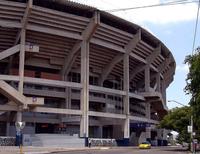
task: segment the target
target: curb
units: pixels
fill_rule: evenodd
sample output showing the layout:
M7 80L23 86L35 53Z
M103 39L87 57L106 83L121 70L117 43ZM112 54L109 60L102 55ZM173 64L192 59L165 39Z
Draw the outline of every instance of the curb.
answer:
M108 150L112 148L109 147L100 147L96 148L90 148L76 149L69 149L57 150L53 151L55 150L49 151L49 153L53 153L51 154L59 152L64 152L77 151L90 150Z

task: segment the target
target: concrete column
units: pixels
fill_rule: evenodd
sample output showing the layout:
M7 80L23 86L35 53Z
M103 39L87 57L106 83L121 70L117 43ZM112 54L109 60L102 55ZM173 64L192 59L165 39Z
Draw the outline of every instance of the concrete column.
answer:
M98 137L101 138L103 137L103 126L100 125L98 128Z
M6 114L7 118L6 127L6 136L9 136L10 135L9 130L10 132L10 112L7 112Z
M65 89L66 96L65 101L65 106L66 104L65 108L70 109L71 109L71 88L67 87Z
M166 103L166 92L165 81L163 79L161 83L162 85L162 94L164 102Z
M151 111L150 106L151 106L149 102L146 102L146 117L147 119L151 119ZM151 127L150 126L146 126L145 130L146 134L146 140L150 140L151 138Z
M151 106L149 102L146 102L145 107L146 107L145 111L146 109L146 118L149 119L151 118L151 111L150 106Z
M10 127L10 122L6 122L6 136L9 136L11 134L9 133Z
M82 115L80 125L80 137L83 137L87 138L89 133L89 128L88 130L89 124L88 110L89 106L89 43L87 41L83 41L81 47L81 83L83 87L82 86L81 93L81 105Z
M160 84L161 84L160 77L160 73L157 73L156 76L156 80L157 86L156 91L160 92L161 91Z
M145 129L146 133L146 140L150 140L151 138L151 127L146 127L146 131Z
M18 90L22 95L23 93L24 77L24 71L25 55L25 44L26 30L24 29L22 29L21 32L20 46L19 61L19 79ZM19 111L17 113L17 122L22 121L22 112L23 106L19 106Z
M145 92L149 92L150 88L150 66L148 65L146 65L145 70Z
M123 81L123 88L126 93L126 94L127 95L123 96L124 110L124 114L126 114L126 118L124 122L124 137L125 139L129 139L130 135L130 126L129 111L130 113L129 106L129 54L125 53L124 56L124 61L123 61L124 63L123 68L124 72Z

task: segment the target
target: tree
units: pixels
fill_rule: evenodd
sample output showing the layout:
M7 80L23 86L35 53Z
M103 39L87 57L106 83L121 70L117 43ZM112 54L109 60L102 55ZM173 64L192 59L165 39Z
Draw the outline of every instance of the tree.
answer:
M175 108L173 109L169 111L169 112L161 121L159 127L168 129L176 131L179 133L178 140L181 144L184 140L184 142L189 142L190 138L190 134L188 133L187 132L187 126L190 124L191 108L186 106L187 107Z
M192 113L194 121L194 128L196 132L198 139L200 136L200 113L199 115L200 111L200 47L199 47L195 50L195 54L190 55L186 56L185 63L188 64L189 68L189 72L186 80L187 84L185 88L185 90L187 94L191 94L190 104L192 109Z

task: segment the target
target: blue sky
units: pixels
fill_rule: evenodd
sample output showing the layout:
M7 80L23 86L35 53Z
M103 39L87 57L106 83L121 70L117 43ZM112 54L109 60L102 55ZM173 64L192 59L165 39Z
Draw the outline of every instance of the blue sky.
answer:
M113 14L130 21L139 25L146 29L154 35L164 43L171 51L176 61L177 66L175 75L174 80L167 90L167 100L175 100L186 105L190 101L190 96L185 94L183 90L186 84L185 80L188 72L188 67L184 63L185 56L192 53L192 45L194 34L194 30L195 24L198 5L197 3L190 3L188 4L184 4L178 5L157 7L151 8L132 10L126 11L114 12ZM102 10L109 10L114 9L134 7L139 6L143 6L168 2L175 1L178 0L73 0L73 1L85 4L96 7ZM195 48L200 44L200 26L198 23L198 28L196 41ZM172 108L181 105L171 102L167 104L169 108Z

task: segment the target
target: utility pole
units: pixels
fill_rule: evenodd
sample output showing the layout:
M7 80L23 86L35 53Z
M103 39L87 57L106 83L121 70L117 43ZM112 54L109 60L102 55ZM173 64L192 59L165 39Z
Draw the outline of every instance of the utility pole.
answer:
M195 150L193 146L193 116L191 114L191 144L192 142L191 147L191 152L193 152L193 154Z

